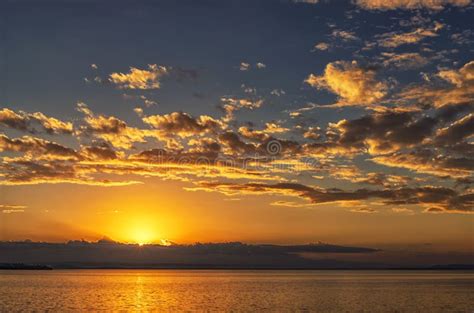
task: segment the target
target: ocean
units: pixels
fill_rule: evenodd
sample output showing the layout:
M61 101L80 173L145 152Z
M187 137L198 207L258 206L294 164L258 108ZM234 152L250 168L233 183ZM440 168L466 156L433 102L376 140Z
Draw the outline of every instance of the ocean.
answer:
M474 271L468 271L336 270L254 270L53 270L49 271L0 271L0 308L1 312L22 311L112 311L221 312L225 311L242 312L267 311L274 312L474 312Z

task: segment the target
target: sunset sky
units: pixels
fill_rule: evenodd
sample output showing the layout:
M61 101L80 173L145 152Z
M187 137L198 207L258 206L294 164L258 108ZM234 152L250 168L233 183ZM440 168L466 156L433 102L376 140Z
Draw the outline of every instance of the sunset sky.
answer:
M0 240L26 240L61 242L72 239L96 240L106 236L117 241L135 243L241 241L251 243L303 244L317 241L373 247L421 247L444 251L468 251L473 249L474 167L474 32L472 28L474 5L470 0L176 0L124 1L62 0L53 1L13 0L0 3Z

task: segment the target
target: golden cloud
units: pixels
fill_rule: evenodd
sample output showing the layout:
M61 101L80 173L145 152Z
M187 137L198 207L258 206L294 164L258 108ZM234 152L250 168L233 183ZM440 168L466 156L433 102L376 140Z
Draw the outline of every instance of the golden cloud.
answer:
M0 125L10 128L33 133L43 131L52 134L71 134L73 131L73 125L69 122L65 122L55 118L47 116L40 112L31 113L23 112L24 111L15 112L7 108L0 109Z
M360 189L353 191L346 191L338 189L319 189L296 183L287 183L265 184L252 182L243 184L226 183L202 181L197 183L196 187L186 189L190 191L196 191L219 192L229 196L234 196L239 194L248 195L269 195L290 196L305 199L314 204L351 202L372 199L382 199L385 204L396 205L435 205L442 209L445 213L472 213L474 209L474 194L471 193L461 194L452 189L441 187L435 187L429 186L425 187L389 189L378 190Z
M115 72L110 74L109 81L116 85L119 89L156 89L160 88L160 80L163 76L168 74L168 69L163 66L158 66L155 64L149 64L147 70L143 69L139 69L134 67L130 67L130 73L119 73Z
M338 61L327 64L323 76L317 76L311 73L305 81L309 85L318 89L325 89L339 96L339 101L336 106L367 105L373 104L381 100L387 95L388 89L388 83L377 80L375 70L361 67L356 61L349 62L343 61Z
M85 103L78 103L77 110L81 112L85 115L84 119L85 125L80 126L78 133L80 135L85 135L99 138L108 142L117 148L128 149L132 147L135 142L146 142L146 137L152 137L159 139L158 133L152 130L142 129L128 126L125 122L115 117L111 116L97 115L92 112Z
M391 167L401 168L405 168L416 172L429 174L442 177L449 177L462 178L471 177L474 173L474 160L465 157L461 157L438 155L434 152L430 150L423 150L407 153L397 153L388 155L372 157L371 160L378 164Z
M22 205L8 205L0 204L0 211L4 214L11 214L20 213L24 213L27 207Z
M437 76L447 83L448 85L443 84L435 85L425 85L410 87L401 92L399 96L402 101L415 101L420 104L426 105L427 104L438 108L451 105L461 105L474 103L474 61L470 61L459 69L445 70L438 72Z
M434 10L440 10L444 8L449 5L458 6L460 7L469 5L471 2L471 0L356 0L355 3L359 6L365 9L372 10L383 10L406 9L420 9L422 8Z
M426 38L438 36L437 32L445 26L443 24L436 22L432 28L419 28L413 31L404 33L395 32L391 32L387 33L377 36L379 45L386 48L394 48L398 47L402 45L411 44L415 44L421 41Z
M39 138L28 136L24 136L20 138L16 138L12 139L3 134L0 134L0 152L4 152L8 151L13 152L23 152L30 156L41 157L60 158L64 158L68 159L71 158L76 159L80 156L72 149L64 146L57 143Z

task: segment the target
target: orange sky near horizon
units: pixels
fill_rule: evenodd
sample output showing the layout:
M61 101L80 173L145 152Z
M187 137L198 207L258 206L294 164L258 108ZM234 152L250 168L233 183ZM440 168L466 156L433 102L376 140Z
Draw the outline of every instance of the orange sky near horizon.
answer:
M238 241L250 243L302 244L321 241L337 244L372 246L433 244L435 248L449 248L467 251L472 250L473 238L465 235L472 231L473 216L433 214L402 214L389 211L376 214L349 212L347 208L328 204L298 208L270 205L273 196L239 196L240 200L229 200L223 195L205 192L186 192L182 188L185 183L161 182L157 180L145 185L104 188L74 185L26 186L17 191L22 194L29 209L21 214L3 214L0 223L0 237L4 240L26 240L60 242L83 239L93 241L106 237L125 243L160 243L165 240L181 243ZM67 201L74 198L81 201ZM38 192L45 196L37 197ZM9 187L0 187L3 191Z

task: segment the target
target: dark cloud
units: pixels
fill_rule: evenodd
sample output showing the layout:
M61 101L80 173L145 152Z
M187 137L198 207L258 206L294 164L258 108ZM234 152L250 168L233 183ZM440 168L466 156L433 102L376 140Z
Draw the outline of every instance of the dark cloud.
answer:
M5 151L22 152L38 156L43 156L47 157L49 156L77 158L79 156L76 151L72 149L59 144L54 142L49 141L39 138L28 136L24 136L20 138L16 138L12 139L3 134L0 134L0 151Z
M403 147L407 147L419 144L433 133L434 128L437 124L437 120L428 116L418 116L409 112L388 112L384 113L375 113L352 120L343 120L332 126L339 134L337 141L340 145L363 149L367 148L371 153L388 152L397 150Z
M243 153L246 154L255 154L258 148L254 144L250 143L244 142L237 133L231 131L227 131L219 136L219 140L224 146L224 147L228 148L230 155Z
M416 86L410 86L398 95L401 100L415 103L423 107L428 107L443 108L449 106L472 106L474 99L474 61L470 61L459 69L443 70L439 71L436 76L437 79L429 83Z
M471 176L474 169L474 159L467 157L457 157L453 155L447 155L441 154L435 149L418 149L413 151L404 153L396 153L373 157L371 160L379 164L391 167L395 167L406 168L413 171L430 174L443 177L467 177ZM472 149L471 144L468 148Z
M444 211L459 212L471 212L474 210L473 203L473 194L459 194L456 190L443 187L409 187L379 190L361 189L353 191L346 191L338 189L319 189L296 183L281 183L273 184L251 183L241 184L210 182L200 182L197 189L222 192L228 194L236 193L263 194L276 194L284 196L295 196L303 198L315 204L337 202L356 201L374 199L381 199L387 204L396 205L419 204L423 205L428 204L435 204L441 207Z
M215 132L222 129L223 125L221 121L215 119L209 116L203 115L195 118L188 114L183 112L175 112L168 114L147 116L143 118L143 121L159 131L164 137L177 136L185 137L198 134L211 132Z
M472 113L465 116L446 127L438 130L435 138L435 142L439 144L450 145L461 142L465 139L474 136L474 114Z
M7 163L3 162L0 166L4 174L2 182L9 184L21 184L47 182L61 182L76 179L78 175L73 165L73 163L64 161L54 161L44 162L28 160L23 160L15 160Z
M101 145L92 146L88 146L82 147L81 152L82 156L83 156L88 159L97 160L97 159L102 160L110 160L117 159L118 155L116 151L109 145L105 143Z
M19 130L32 133L36 133L45 132L49 134L71 134L73 131L73 125L69 122L65 122L55 118L47 116L40 112L32 113L22 112L24 111L15 112L7 108L0 109L0 126Z
M168 151L164 149L154 149L146 150L136 154L130 156L130 160L138 160L143 162L160 164L161 163L193 164L200 165L213 164L218 157L218 148L211 144L208 150L204 150L199 152L178 152Z

